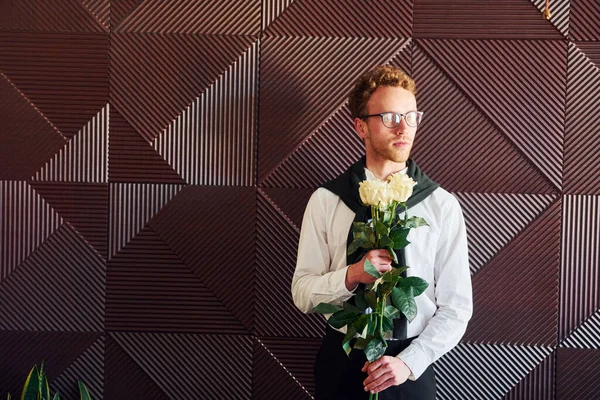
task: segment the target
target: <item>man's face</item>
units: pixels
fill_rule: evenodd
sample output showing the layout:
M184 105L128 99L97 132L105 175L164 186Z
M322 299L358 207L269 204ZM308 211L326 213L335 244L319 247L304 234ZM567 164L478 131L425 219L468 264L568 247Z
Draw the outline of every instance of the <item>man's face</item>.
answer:
M400 124L393 128L385 127L380 116L375 116L354 122L358 133L365 141L367 157L374 161L388 160L397 163L403 163L408 160L415 136L417 128L407 125L405 119L401 119ZM417 109L415 96L410 92L400 87L380 86L372 95L367 104L367 114L378 114L386 112L394 112L403 114Z

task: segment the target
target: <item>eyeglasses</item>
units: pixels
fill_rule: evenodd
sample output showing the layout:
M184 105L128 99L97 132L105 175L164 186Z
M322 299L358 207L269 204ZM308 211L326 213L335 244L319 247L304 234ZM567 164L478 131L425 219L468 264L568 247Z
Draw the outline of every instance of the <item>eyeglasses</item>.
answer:
M365 115L359 116L360 119L364 119L369 117L380 116L384 125L388 128L394 128L398 126L403 118L407 125L411 127L417 127L420 123L422 119L423 112L417 111L411 111L403 114L392 112L388 112L377 114Z

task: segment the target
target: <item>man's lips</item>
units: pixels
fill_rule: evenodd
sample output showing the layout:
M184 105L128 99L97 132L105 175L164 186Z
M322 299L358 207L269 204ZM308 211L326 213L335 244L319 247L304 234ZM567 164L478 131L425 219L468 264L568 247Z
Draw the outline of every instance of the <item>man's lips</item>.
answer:
M410 143L405 141L397 141L399 142L394 142L393 145L395 147L404 147L409 146Z

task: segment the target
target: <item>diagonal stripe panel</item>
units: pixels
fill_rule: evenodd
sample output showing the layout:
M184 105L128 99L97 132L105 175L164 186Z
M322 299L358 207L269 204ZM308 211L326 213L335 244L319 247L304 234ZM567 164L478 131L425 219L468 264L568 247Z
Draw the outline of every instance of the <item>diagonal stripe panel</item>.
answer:
M559 335L561 341L586 319L600 308L600 202L598 196L565 196L563 200L564 206L562 229L561 280L561 305Z
M261 21L261 30L264 30L286 10L295 0L262 0Z
M596 65L574 44L570 42L569 47L568 76L566 126L564 159L565 181L565 192L572 194L578 193L585 194L600 194L600 181L597 177L600 173L600 167L597 161L597 155L600 150L600 144L598 137L600 130L597 116L600 110L600 57L597 58ZM595 44L585 48L590 54L594 50L600 52L600 45Z
M66 137L72 137L108 103L108 34L86 33L8 32L0 34L0 69ZM77 6L85 11L83 6Z
M419 0L414 2L414 38L482 39L561 39L562 35L551 23L543 18L537 7L526 0L504 0L497 2L484 2L476 0Z
M101 336L63 372L55 379L51 383L51 390L59 392L62 397L73 399L80 397L80 392L77 385L77 380L82 380L88 389L93 399L102 399L104 390L104 356L105 344L104 336Z
M343 172L364 154L364 144L353 128L349 109L345 104L341 109L334 113L315 133L311 135L281 163L277 169L273 171L261 185L269 187L309 187L314 188L334 178Z
M258 54L257 43L255 43L236 61L198 98L178 116L152 144L157 151L189 184L252 186L255 180L255 166L254 151L256 140L256 87Z
M600 398L600 382L598 379L598 370L600 370L600 359L598 350L576 349L569 349L559 348L557 351L557 378L556 400L594 400Z
M453 81L495 124L531 161L559 189L562 184L562 167L557 161L562 159L563 150L564 128L562 122L565 116L564 97L566 86L566 41L468 41L422 40L417 42L425 51Z
M202 281L233 314L250 330L252 323L254 307L255 201L256 190L252 188L209 187L189 186L183 189L166 207L151 220L148 224L177 255Z
M36 170L42 167L46 161L54 155L67 141L44 116L4 75L0 73L0 122L2 129L0 136L0 180L25 180L30 178Z
M177 33L201 34L242 35L257 35L260 30L260 18L261 0L232 0L218 1L172 0L167 3L160 0L144 0L139 6L116 27L115 31L120 32Z
M89 32L101 32L109 30L97 22L88 10L78 0L63 0L59 1L45 0L29 0L27 1L6 1L0 2L0 31L36 31Z
M251 396L252 340L249 336L223 335L179 335L136 333L110 333L111 337L134 359L170 398L183 400L212 399L247 399ZM166 364L170 368L163 368Z
M403 37L409 38L412 33L412 0L403 0L391 2L382 0L372 0L367 3L357 0L342 1L326 0L317 1L297 0L286 9L284 13L265 30L264 34L268 36L337 37L346 37L367 38L386 37L392 38Z
M569 31L569 16L570 6L571 0L554 0L550 2L550 9L551 15L550 22L564 35L562 36L568 37ZM545 10L546 6L546 0L530 0L538 9L542 14Z
M139 135L135 130L113 107L110 119L109 160L109 168L108 172L110 182L139 182L174 183L183 183L183 180L163 158L157 154L150 144Z
M314 394L315 387L314 383L313 368L317 353L322 343L322 339L300 339L278 338L260 338L258 341L294 378L307 392Z
M105 364L105 398L113 400L129 400L138 398L146 400L163 400L169 398L150 377L116 342L111 336L107 335L106 339Z
M282 188L261 188L260 192L273 208L279 212L286 220L287 224L292 223L294 228L299 234L304 213L307 204L310 197L314 191L314 189L306 189L296 188L292 189Z
M150 142L164 129L212 83L245 51L252 45L254 39L250 37L232 36L168 34L159 35L118 32L111 35L110 57L111 61L111 103L142 137Z
M555 345L557 341L558 315L558 284L560 264L559 252L561 203L560 199L552 204L484 267L473 278L473 287L474 315L463 339L470 342L489 343L534 344L548 346Z
M44 360L44 368L50 381L61 374L67 368L99 338L101 334L95 333L53 332L0 331L0 359L4 361L0 365L0 385L3 394L8 393L12 394L15 400L22 390L25 380L33 365L40 365Z
M541 214L556 198L548 195L506 194L476 193L453 193L460 201L464 215L468 233L469 258L471 273L474 274L496 255L499 251L518 235L524 228L538 218Z
M69 141L66 146L57 153L32 179L44 181L58 181L104 183L108 183L108 138L109 116L109 105L107 104L99 113L80 130L78 134Z
M420 166L435 180L448 190L462 192L493 192L550 193L557 190L550 181L515 145L473 101L466 92L436 65L435 60L429 57L420 46L415 46L413 53L413 75L418 85L418 108L424 112L424 119L418 130L412 155ZM507 174L507 164L514 170L518 170L519 174ZM448 160L458 160L449 164Z
M31 182L32 186L56 212L73 226L94 249L105 259L107 258L108 230L108 184L65 183L43 182Z
M111 4L111 0L80 0L80 1L106 30L108 30L110 24Z
M214 289L204 284L201 277L196 276L148 226L142 230L126 247L108 262L106 300L106 328L112 331L141 331L245 334L247 330L232 314L215 295Z
M325 120L339 109L343 104L354 81L358 75L374 65L384 64L398 54L405 46L408 40L387 39L295 38L286 38L267 37L262 41L261 52L261 69L260 88L261 100L259 122L260 139L259 144L259 182L263 181L306 137L320 127Z
M545 400L554 399L556 366L556 352L548 356L527 375L515 386L510 391L502 400Z
M25 182L0 181L0 283L39 246L62 225L63 220L37 192Z
M493 344L460 344L440 359L435 365L437 385L437 400L456 399L484 400L501 398L524 377L528 374L550 354L553 349L546 347L512 346ZM460 371L460 380L455 379L456 371Z
M318 338L322 337L325 325L325 321L321 315L301 313L294 304L291 295L290 285L294 271L299 233L269 202L268 198L260 191L258 198L257 243L256 247L257 261L256 275L257 289L257 306L255 311L256 321L256 331L259 336L299 337ZM272 304L277 304L276 313L273 308Z
M304 387L276 357L265 344L261 339L255 339L253 361L253 398L258 399L279 399L308 400L313 398L307 388Z
M126 184L111 184L109 188L109 198L110 230L109 253L112 257L125 246L133 237L139 233L149 220L165 206L183 187L183 185Z
M576 348L583 348L600 350L600 312L597 311L561 343L561 347Z
M570 35L573 40L600 40L600 3L594 0L571 0L570 25Z
M111 27L114 31L115 27L127 16L132 13L135 8L141 4L143 0L110 0L110 17Z
M0 328L11 330L92 331L103 331L104 325L105 263L81 239L70 226L64 225L49 238L14 272L0 284Z

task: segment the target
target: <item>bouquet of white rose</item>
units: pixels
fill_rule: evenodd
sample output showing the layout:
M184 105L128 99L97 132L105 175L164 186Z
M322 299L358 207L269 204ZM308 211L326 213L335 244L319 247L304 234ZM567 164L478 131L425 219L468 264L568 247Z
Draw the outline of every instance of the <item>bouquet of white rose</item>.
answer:
M352 349L363 349L367 358L371 363L381 357L387 349L385 334L393 330L393 320L403 314L409 322L416 318L417 310L415 297L424 292L429 284L419 277L401 277L408 266L398 266L398 259L395 251L404 248L410 243L407 239L410 229L428 225L422 217L408 217L406 202L411 195L416 182L405 174L395 173L387 181L365 180L359 184L359 193L364 206L370 206L372 219L368 222L355 222L352 229L353 239L347 250L349 255L361 249L364 253L372 249L388 249L395 266L389 271L381 275L367 258L364 263L364 271L378 279L365 287L360 287L355 291L354 302L344 302L342 306L320 302L312 311L329 315L328 324L337 329L346 326L346 333L342 345L348 356ZM404 210L404 217L400 216Z

